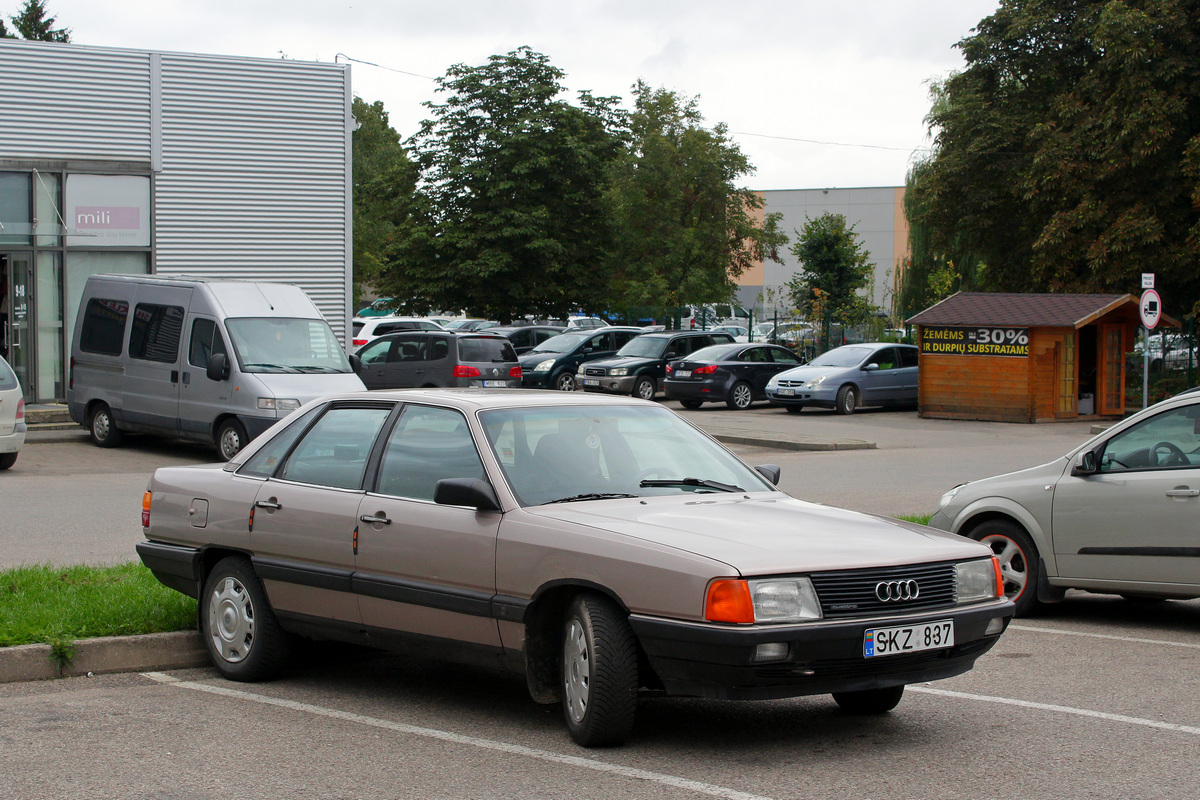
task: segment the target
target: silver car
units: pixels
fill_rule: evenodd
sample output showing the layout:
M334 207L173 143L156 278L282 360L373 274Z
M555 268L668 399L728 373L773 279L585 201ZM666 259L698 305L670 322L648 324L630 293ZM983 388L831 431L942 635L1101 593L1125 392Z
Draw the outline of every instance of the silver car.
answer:
M24 417L24 405L23 393L15 373L2 356L0 356L0 470L8 469L15 464L19 452L25 441L27 428Z
M785 407L789 412L799 412L806 406L835 409L840 414L850 415L861 406L915 406L918 398L918 351L915 346L876 342L841 346L821 354L808 363L774 376L766 386L766 397L772 405Z
M164 584L199 599L200 629L217 670L232 680L262 680L286 665L290 639L297 634L385 647L407 647L465 660L484 658L524 673L534 701L561 704L571 736L584 746L616 744L631 734L639 692L730 699L764 699L827 693L851 713L882 713L896 706L907 684L959 675L995 644L1012 614L1012 604L1001 595L997 563L988 547L925 527L802 502L777 491L778 467L751 467L667 408L630 398L524 390L446 390L350 393L307 404L224 465L161 468L154 473L143 501L141 559Z
M1066 455L1047 464L954 487L943 496L930 525L962 534L989 545L1000 561L1006 594L1014 601L1018 615L1031 613L1040 603L1061 601L1068 587L1137 598L1200 598L1200 391L1193 390L1157 404L1106 430Z

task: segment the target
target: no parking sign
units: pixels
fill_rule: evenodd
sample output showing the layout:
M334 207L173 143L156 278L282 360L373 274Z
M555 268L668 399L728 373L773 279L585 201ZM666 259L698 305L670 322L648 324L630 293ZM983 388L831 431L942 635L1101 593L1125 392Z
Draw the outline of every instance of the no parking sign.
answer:
M1140 313L1143 324L1147 329L1151 330L1155 328L1160 320L1161 316L1161 300L1156 290L1152 289L1148 289L1141 295L1140 306Z

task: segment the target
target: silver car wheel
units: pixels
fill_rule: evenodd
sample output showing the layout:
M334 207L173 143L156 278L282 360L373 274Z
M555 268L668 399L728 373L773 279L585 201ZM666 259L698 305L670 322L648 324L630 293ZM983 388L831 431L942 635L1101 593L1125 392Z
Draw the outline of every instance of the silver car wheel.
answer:
M214 588L208 604L208 628L214 650L224 660L230 663L239 663L248 656L253 645L255 624L253 605L245 586L233 577L227 577Z
M573 618L568 627L563 651L564 689L566 696L566 708L572 720L577 724L583 721L590 697L591 669L591 659L583 626L578 619Z
M568 372L564 372L556 379L556 388L561 391L575 391L576 385L575 376Z
M753 394L750 385L740 382L733 387L730 396L730 402L727 404L732 408L738 410L744 410L750 407L753 401Z
M984 536L980 541L992 548L993 552L999 560L1005 595L1012 600L1022 595L1029 578L1028 565L1024 554L1019 546L1010 538L1000 535Z
M634 390L634 395L639 398L645 400L653 400L655 393L655 385L652 379L648 378L641 378L636 384Z

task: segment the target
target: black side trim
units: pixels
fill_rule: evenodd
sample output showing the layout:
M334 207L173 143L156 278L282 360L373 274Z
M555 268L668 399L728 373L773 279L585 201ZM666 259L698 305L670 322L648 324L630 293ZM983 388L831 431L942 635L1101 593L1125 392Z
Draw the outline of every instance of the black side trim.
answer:
M1078 555L1103 555L1136 556L1174 557L1200 558L1200 547L1085 547L1078 551Z
M492 617L492 594L458 589L449 589L437 585L401 580L385 576L355 572L351 578L349 590L362 595L398 602L451 611L474 616Z
M150 541L137 542L135 548L144 565L148 568L162 584L193 598L198 598L201 555L200 548Z
M336 591L351 592L352 571L300 563L265 558L254 556L251 560L256 573L264 580L275 580Z
M492 607L491 616L498 620L524 622L526 612L532 601L514 597L502 596L498 595L492 598Z

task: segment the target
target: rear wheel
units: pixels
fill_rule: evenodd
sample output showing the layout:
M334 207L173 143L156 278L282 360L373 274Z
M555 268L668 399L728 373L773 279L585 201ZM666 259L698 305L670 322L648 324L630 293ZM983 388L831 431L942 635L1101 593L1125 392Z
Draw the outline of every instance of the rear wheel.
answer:
M853 386L845 385L840 388L837 394L835 404L837 413L844 415L849 415L853 414L857 407L858 403L857 393Z
M261 582L247 559L232 555L218 562L208 576L201 597L200 619L202 636L215 667L226 678L239 681L256 681L269 678L279 671L286 659L289 644L269 605Z
M729 408L737 410L745 410L749 408L753 401L753 391L750 385L744 382L738 382L731 389L726 399L726 404Z
M555 389L562 391L574 391L576 387L576 382L574 374L567 372L562 372L554 381Z
M843 711L853 714L881 714L893 710L901 699L904 691L904 685L886 688L848 692L836 692L831 695Z
M0 470L5 470L13 466L17 459L18 453L9 453L0 455Z
M1016 616L1027 616L1037 607L1036 566L1039 557L1036 548L1025 531L1013 523L1003 520L987 520L970 531L970 537L989 546L1000 562L1001 574L1005 594L1016 606Z
M625 617L610 600L594 593L576 596L569 606L565 622L562 651L563 710L569 731L575 742L586 747L620 745L631 733L636 713L638 680L636 643Z
M646 377L641 377L636 381L633 391L634 396L644 400L652 400L655 395L655 385L653 379Z
M219 425L216 437L216 444L223 459L227 461L233 458L248 443L249 438L245 428L236 418L229 418Z
M117 428L113 419L111 410L105 403L100 403L93 409L89 423L89 433L94 444L101 447L114 447L120 444L123 438L123 432Z
M682 407L688 409L698 409L702 406L703 402L699 400L688 399L679 401Z

